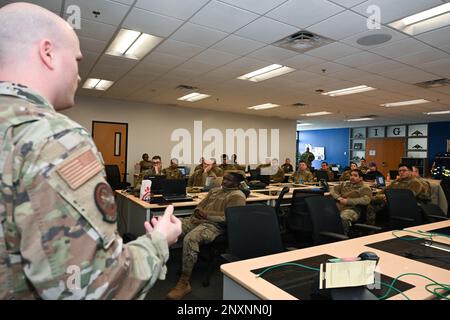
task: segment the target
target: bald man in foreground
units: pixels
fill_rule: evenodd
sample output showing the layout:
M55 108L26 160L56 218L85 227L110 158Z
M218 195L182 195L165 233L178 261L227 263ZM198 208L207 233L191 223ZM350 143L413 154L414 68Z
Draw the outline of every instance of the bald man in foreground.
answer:
M169 207L163 216L145 223L147 234L125 245L117 232L116 218L117 214L113 192L105 180L104 167L95 145L86 129L55 111L73 106L75 92L79 83L78 64L82 57L77 36L65 21L51 12L32 4L14 3L0 9L0 142L0 222L0 299L121 299L142 298L158 279L165 279L168 246L176 241L181 232L181 222L173 216L173 207Z

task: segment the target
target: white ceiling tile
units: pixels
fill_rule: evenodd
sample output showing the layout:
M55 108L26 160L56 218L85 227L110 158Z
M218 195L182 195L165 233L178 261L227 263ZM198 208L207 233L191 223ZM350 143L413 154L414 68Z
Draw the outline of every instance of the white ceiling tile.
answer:
M168 54L160 52L152 52L151 54L146 57L142 60L143 63L147 63L160 64L164 66L170 67L174 67L179 65L183 63L188 59L186 58L185 58Z
M443 50L448 53L450 53L450 44L445 46L442 46L438 47L442 50Z
M422 11L442 4L441 0L413 0L415 1L407 0L370 0L352 8L354 10L365 16L369 16L373 13L367 12L367 8L371 5L375 5L379 7L381 12L381 22L386 23L394 21Z
M370 52L362 52L350 55L335 60L336 63L338 63L353 67L357 67L373 63L378 62L385 60L385 58Z
M238 56L234 55L224 52L213 49L207 49L198 55L192 58L191 60L196 61L203 62L210 65L219 66L227 63L238 58Z
M156 36L162 37L166 37L173 33L177 28L183 24L183 21L178 19L173 18L150 12L145 10L134 8L127 17L123 25L126 28L150 34Z
M73 5L78 6L81 10L81 18L112 25L118 25L122 20L125 16L128 10L129 10L129 6L110 1L104 0L92 0L88 1L78 0L65 0L65 11L67 11L68 6ZM96 17L93 13L94 10L101 13Z
M91 38L97 40L109 42L116 30L116 27L106 24L92 21L83 19L81 19L81 29L75 29L75 32L81 37Z
M361 49L363 50L367 50L378 47L382 46L386 46L386 45L407 37L408 36L404 34L387 27L382 26L380 29L368 30L363 32L341 40L339 41ZM372 45L361 45L357 43L357 40L363 37L379 35L380 34L386 34L391 36L392 38L388 41L384 43L380 44Z
M327 60L335 60L342 57L360 52L360 50L342 43L336 42L311 50L307 51L305 54Z
M163 65L156 63L151 62L147 62L145 63L141 63L134 69L139 69L144 73L156 74L160 75L165 73L172 69L172 67L171 66Z
M324 62L325 62L325 60L303 54L299 54L293 57L282 61L284 65L298 69L303 69L310 66L320 64Z
M139 63L138 62L137 60L130 59L109 55L102 55L98 62L97 63L102 65L125 69L130 69Z
M160 73L154 73L150 71L144 70L142 68L138 67L136 68L135 68L128 73L127 73L126 77L131 77L139 79L143 80L141 81L143 82L148 82L155 79L160 76Z
M269 45L263 48L257 50L248 55L249 57L276 63L294 56L298 55L298 53L296 52L277 47Z
M333 73L329 76L331 77L340 79L345 80L351 80L363 77L367 75L368 75L368 73L364 71L358 69L352 68L347 68L347 69Z
M218 50L223 51L237 55L243 56L261 47L265 46L265 44L257 41L236 36L237 35L229 35L229 36L216 44L211 48Z
M332 16L346 9L325 0L306 0L300 1L294 0L290 0L266 14L266 16L292 25L301 28L305 28Z
M82 70L84 72L88 72L92 68L96 61L99 56L99 53L91 52L87 51L83 51L82 54L83 54L83 58L79 63L79 69L81 74Z
M204 5L210 0L138 0L135 6L146 10L184 20L188 19Z
M258 41L269 44L279 40L300 30L284 23L282 23L265 17L261 17L255 21L235 32L236 34L245 38L249 38Z
M212 1L205 6L190 19L190 22L227 32L232 32L246 25L257 18L258 18L258 15L236 7L216 1Z
M384 76L401 81L412 84L426 81L436 79L436 75L420 70L416 68L409 67L405 67L399 69L391 70L381 73L382 76Z
M306 82L314 78L316 78L320 76L319 74L302 70L298 70L284 75L284 78L294 82Z
M360 66L357 68L359 69L379 74L380 73L393 70L396 69L400 69L405 67L405 65L395 61L389 60L385 60L383 61L374 63L366 65Z
M94 68L90 73L90 77L95 78L108 80L112 81L116 81L120 79L127 71L122 68L118 67L114 67L107 65L102 65L96 64Z
M407 38L389 44L389 45L376 48L369 50L375 53L389 58L394 58L411 53L413 53L431 49L432 48L412 38Z
M430 49L418 52L400 56L395 58L395 60L411 65L415 66L416 65L434 61L448 57L449 57L449 55L443 51L432 48L430 48Z
M450 26L446 26L448 27L438 29L436 30L421 34L422 35L415 36L419 39L425 42L437 47L441 47L446 46L450 44Z
M116 2L124 4L130 6L134 3L134 0L113 0L111 1Z
M365 2L367 0L331 0L329 1L345 7L348 8L350 8L361 3Z
M417 67L418 68L428 71L441 76L450 78L450 57L449 57L442 59L422 64L418 64Z
M331 62L327 62L320 64L311 66L306 68L305 71L307 71L315 73L326 76L329 74L331 74L348 68L340 64L338 64Z
M259 14L263 14L269 11L286 1L287 0L244 0L246 1L240 0L221 0L221 1L250 11L255 12Z
M171 39L205 47L208 47L226 37L227 33L190 23L188 22L176 31L171 37Z
M199 46L183 42L167 39L153 51L155 52L160 52L173 55L187 58L191 58L199 53L205 49Z
M107 42L94 39L91 38L79 37L80 45L82 52L86 50L92 52L98 53L102 53L105 48L107 44Z
M216 68L216 66L205 63L199 61L189 60L176 68L175 71L178 70L188 71L192 73L190 74L196 75L210 71L215 68Z
M308 31L336 40L339 40L364 31L367 30L366 18L347 10L323 21L308 27Z

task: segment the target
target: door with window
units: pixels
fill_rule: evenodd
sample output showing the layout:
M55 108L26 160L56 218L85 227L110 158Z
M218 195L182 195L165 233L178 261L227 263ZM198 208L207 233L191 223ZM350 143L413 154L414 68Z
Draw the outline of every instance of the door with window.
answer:
M118 165L121 175L121 180L126 181L127 155L127 143L128 123L123 123L92 121L92 135L98 149L101 153L105 163L105 165Z
M405 153L405 138L374 138L366 140L366 161L368 165L371 162L375 162L379 171L386 177L388 172L391 170L397 170L402 157L404 157Z

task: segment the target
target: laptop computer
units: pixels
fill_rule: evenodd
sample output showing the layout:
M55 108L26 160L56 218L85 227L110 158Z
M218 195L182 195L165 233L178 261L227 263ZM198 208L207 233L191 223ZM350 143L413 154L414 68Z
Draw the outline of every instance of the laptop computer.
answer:
M177 180L167 179L163 181L163 189L162 193L164 200L172 202L177 201L193 201L192 197L186 195L186 181L182 179L183 180Z
M147 179L152 181L151 189L151 193L154 194L161 194L162 192L162 181L166 180L165 176L161 176L145 176L144 179Z
M271 184L270 183L270 175L261 175L263 174L259 175L259 181L267 185Z
M187 174L186 167L178 167L178 170L181 172L182 176L186 176Z

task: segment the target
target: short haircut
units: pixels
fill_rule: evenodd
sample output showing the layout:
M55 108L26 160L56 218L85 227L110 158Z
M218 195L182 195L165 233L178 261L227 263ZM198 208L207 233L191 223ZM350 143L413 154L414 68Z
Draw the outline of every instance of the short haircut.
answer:
M320 164L326 164L328 167L328 163L325 161L324 161Z
M350 167L352 164L356 165L356 163L352 161L350 163Z
M303 160L302 160L298 162L300 163L298 164L305 163L305 164L307 163Z
M411 171L413 170L411 165L403 163L400 163L398 166L398 168L402 167L406 167Z
M363 174L361 170L359 169L353 169L355 170L351 170L351 172L357 172L359 177L363 177Z
M231 176L235 184L238 185L244 180L244 176L243 178L242 174L235 172L227 172L227 174Z
M152 161L153 160L159 159L161 162L161 157L158 155L156 155L152 157Z

